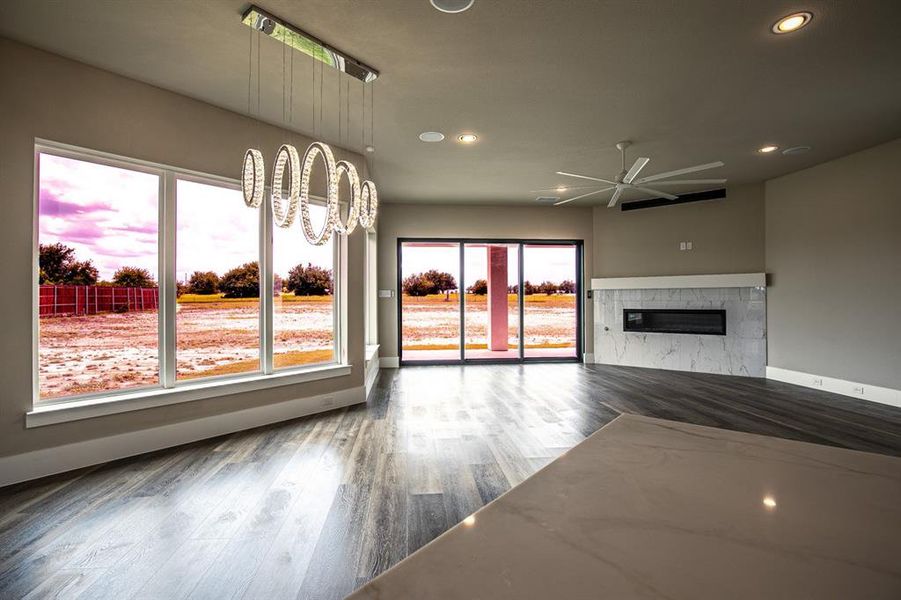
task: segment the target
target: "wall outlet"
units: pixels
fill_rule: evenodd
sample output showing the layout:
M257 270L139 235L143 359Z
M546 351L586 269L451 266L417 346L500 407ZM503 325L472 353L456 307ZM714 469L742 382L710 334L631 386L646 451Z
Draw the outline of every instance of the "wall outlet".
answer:
M686 242L686 249L690 251L693 249L693 246L691 241L687 241L689 242Z
M862 386L854 386L852 389L853 392L860 395L864 395L864 387Z
M822 378L813 378L813 382L812 382L814 386L822 387L823 386L823 382Z
M323 398L321 403L323 407L330 407L335 405L335 399L332 395L327 397Z
M680 242L680 248L679 246L680 251L685 251L687 246L686 242Z

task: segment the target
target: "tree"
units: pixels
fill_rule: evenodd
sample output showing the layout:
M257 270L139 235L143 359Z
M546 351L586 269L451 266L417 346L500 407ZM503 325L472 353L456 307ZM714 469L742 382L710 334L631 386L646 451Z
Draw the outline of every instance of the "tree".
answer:
M575 283L571 280L563 280L558 287L559 293L569 294L573 294L576 292L576 288Z
M259 266L257 262L249 262L228 271L220 278L219 287L220 292L224 293L224 298L250 298L259 296Z
M93 285L97 283L99 273L90 260L78 261L75 257L75 249L59 243L39 245L39 283L44 284L71 285Z
M312 296L331 295L333 288L333 284L332 271L309 263L305 268L301 263L290 270L285 285L286 290L294 293L295 296Z
M277 274L273 274L273 296L279 296L282 292L284 287L284 283L281 277Z
M454 277L450 273L442 272L433 269L423 273L423 277L434 283L436 291L449 293L449 292L457 289L457 285Z
M112 279L112 283L117 286L147 288L153 288L157 287L156 283L148 270L144 268L137 267L123 266L115 272Z
M538 287L538 291L547 295L552 295L556 293L559 287L554 283L549 281L543 281Z
M402 283L402 291L409 296L421 297L438 292L435 285L430 279L425 278L424 274L413 274L404 279Z
M220 280L217 274L211 271L205 272L195 271L190 277L187 288L189 293L207 295L218 293Z
M532 295L539 292L538 286L533 285L530 281L526 280L523 284L524 295Z
M469 293L477 295L486 295L488 292L488 285L486 279L477 279L466 291Z

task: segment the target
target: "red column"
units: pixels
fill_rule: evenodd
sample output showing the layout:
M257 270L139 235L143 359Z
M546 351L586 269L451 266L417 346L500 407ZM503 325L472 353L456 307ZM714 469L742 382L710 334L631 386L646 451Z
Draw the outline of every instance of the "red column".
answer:
M489 246L487 248L488 282L488 348L493 351L507 351L509 330L508 323L507 289L508 281L508 259L506 246Z

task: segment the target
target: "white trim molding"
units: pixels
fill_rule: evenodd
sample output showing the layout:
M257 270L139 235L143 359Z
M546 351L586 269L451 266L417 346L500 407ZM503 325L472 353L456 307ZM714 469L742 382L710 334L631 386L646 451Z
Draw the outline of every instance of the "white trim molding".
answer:
M257 374L196 382L173 388L160 388L120 394L110 395L39 405L26 414L26 427L30 428L108 415L233 394L350 375L352 369L351 365L324 365L266 375Z
M584 353L583 356L583 363L587 364L591 364L595 363L594 353Z
M399 361L399 357L380 357L380 368L399 368L400 364Z
M4 486L188 443L241 431L364 402L366 398L364 385L325 394L297 399L136 431L48 448L0 458L0 486Z
M867 384L796 371L770 366L766 366L766 378L774 380L839 394L897 407L901 407L901 390Z
M697 275L634 277L604 278L591 278L591 290L619 289L661 289L755 287L766 287L766 273L743 273L741 274L719 274Z

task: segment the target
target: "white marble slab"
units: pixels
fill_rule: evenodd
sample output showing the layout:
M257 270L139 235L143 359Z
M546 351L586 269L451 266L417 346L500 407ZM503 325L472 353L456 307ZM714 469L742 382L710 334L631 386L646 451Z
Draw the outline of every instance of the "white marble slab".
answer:
M354 599L608 599L869 599L901 599L901 459L624 414L515 488L350 596Z
M595 333L594 359L597 363L760 377L765 377L766 361L766 289L762 287L726 287L714 288L599 290L593 292ZM726 311L726 336L623 332L622 314L624 309L722 309Z

